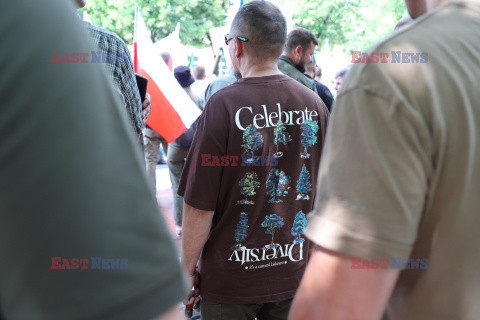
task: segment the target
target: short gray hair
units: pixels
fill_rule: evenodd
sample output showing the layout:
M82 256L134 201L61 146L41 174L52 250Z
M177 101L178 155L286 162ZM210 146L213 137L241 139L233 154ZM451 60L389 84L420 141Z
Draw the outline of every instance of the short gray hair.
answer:
M248 44L260 57L268 59L277 59L281 54L286 41L286 19L278 7L268 1L262 0L255 0L241 6L234 18L231 28L231 32L238 36L242 36L248 39Z

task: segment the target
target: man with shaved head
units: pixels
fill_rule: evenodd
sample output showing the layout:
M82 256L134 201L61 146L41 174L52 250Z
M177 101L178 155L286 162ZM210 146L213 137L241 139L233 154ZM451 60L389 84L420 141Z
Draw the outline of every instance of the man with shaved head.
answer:
M234 68L241 74L241 80L211 95L200 118L194 139L183 172L178 193L184 197L182 260L202 298L201 309L202 318L219 320L244 319L286 319L294 293L297 289L309 255L309 243L301 236L306 222L304 213L313 209L313 193L329 111L316 93L278 71L277 64L286 40L286 20L278 7L267 1L252 1L240 7L233 21L230 32L225 37ZM199 271L195 268L199 259Z
M290 316L292 320L317 319L340 320L425 320L450 319L477 320L480 313L480 263L478 227L480 223L480 95L476 84L480 83L480 2L474 1L407 0L406 4L414 21L368 49L367 53L386 52L392 55L387 63L355 63L349 71L338 94L321 165L315 206L305 233L320 248L312 256L295 299Z

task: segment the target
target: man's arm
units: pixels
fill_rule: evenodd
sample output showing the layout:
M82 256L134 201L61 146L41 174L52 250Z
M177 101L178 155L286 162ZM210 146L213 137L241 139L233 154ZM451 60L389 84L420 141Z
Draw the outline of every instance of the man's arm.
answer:
M195 271L196 265L210 232L214 211L206 211L197 209L184 202L183 216L182 229L183 227L182 246L182 262L190 278L192 285L196 285L195 278L196 273Z
M399 269L352 269L352 258L326 250L320 249L313 254L308 265L290 311L289 319L294 320L317 319L340 320L374 320L381 319L390 296L399 274Z

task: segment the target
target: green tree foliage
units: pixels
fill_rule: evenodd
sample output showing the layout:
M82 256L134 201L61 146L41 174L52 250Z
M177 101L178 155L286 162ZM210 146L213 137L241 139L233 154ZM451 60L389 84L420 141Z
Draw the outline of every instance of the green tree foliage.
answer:
M242 147L245 151L247 153L251 153L251 158L245 161L247 162L253 162L253 152L257 150L261 147L262 147L264 140L262 135L258 132L253 124L250 124L246 129L243 134L243 142Z
M258 180L258 175L254 172L247 172L244 176L239 182L239 186L241 187L240 193L245 196L244 200L239 201L240 204L255 204L252 202L247 200L247 196L252 196L256 194L255 189L259 188L260 186L260 182Z
M383 1L367 0L310 0L308 1L296 0L297 9L293 16L293 21L295 26L300 26L310 30L316 35L319 40L319 45L322 49L327 43L331 46L336 45L343 45L347 52L358 50L363 50L375 42L383 38L392 32L397 21L403 16L407 14L406 8L404 0L387 0Z
M299 211L296 215L294 221L293 226L291 230L292 235L297 235L297 237L294 242L295 243L300 243L305 241L301 238L300 235L303 234L305 228L307 224L307 220L305 215L303 211Z
M310 175L305 165L303 165L297 184L296 188L298 193L300 193L298 198L296 199L306 199L305 194L312 190L311 189Z
M141 1L127 0L93 0L88 2L85 8L95 25L116 33L129 44L133 41L134 22L135 2L139 5L141 14L152 34L152 40L156 41L170 34L175 28L178 22L181 22L180 38L182 43L201 47L207 46L211 44L209 32L210 28L217 27L225 25L225 21L230 4L230 0L145 0Z
M305 147L304 152L305 153L301 153L301 157L304 158L308 158L309 154L307 153L307 149L312 146L317 142L317 137L316 135L319 129L319 127L317 121L307 119L302 123L301 127L302 131L302 135L303 137L301 141L302 145Z
M270 214L272 215L267 215L261 225L262 227L267 228L266 233L267 234L272 234L272 236L270 246L274 246L274 237L275 229L279 229L280 228L284 225L283 218L275 214Z
M272 169L269 173L266 183L266 192L268 196L273 197L268 202L278 202L282 201L276 198L280 196L284 196L288 194L288 190L290 187L287 188L287 184L290 183L290 177L285 174L284 172L277 169Z
M278 145L277 146L276 152L275 156L280 157L284 154L278 152L278 148L281 143L285 145L290 141L291 141L291 136L286 130L285 124L281 121L279 120L276 125L275 129L274 130L274 144Z
M239 244L246 238L248 231L249 225L248 227L247 221L248 223L248 215L244 212L240 214L239 224L238 222L237 227L235 231L235 241Z

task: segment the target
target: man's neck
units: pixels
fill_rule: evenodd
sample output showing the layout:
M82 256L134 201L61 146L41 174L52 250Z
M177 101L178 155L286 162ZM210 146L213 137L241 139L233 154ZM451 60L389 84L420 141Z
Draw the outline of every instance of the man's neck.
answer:
M249 65L251 66L246 66L241 70L240 71L242 75L242 78L253 77L259 77L275 75L282 74L278 69L276 62L264 62L264 63Z

